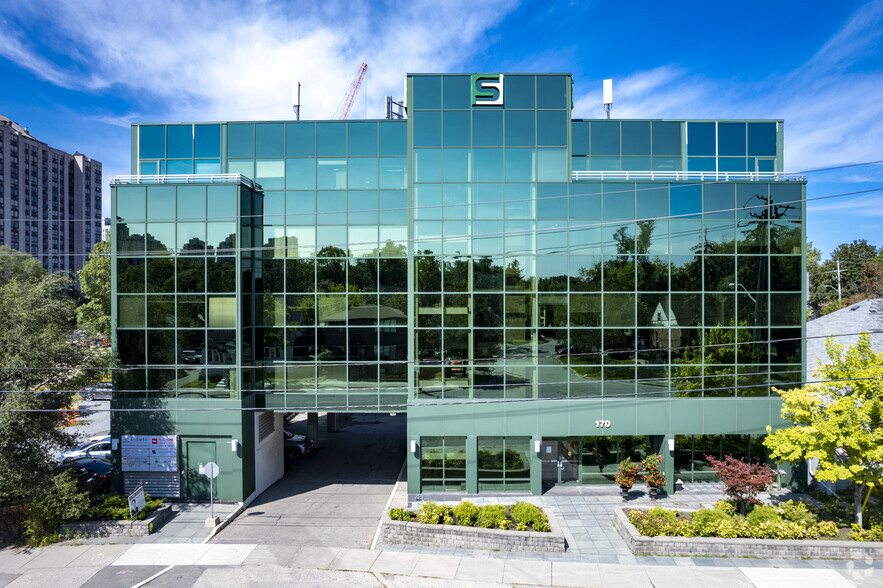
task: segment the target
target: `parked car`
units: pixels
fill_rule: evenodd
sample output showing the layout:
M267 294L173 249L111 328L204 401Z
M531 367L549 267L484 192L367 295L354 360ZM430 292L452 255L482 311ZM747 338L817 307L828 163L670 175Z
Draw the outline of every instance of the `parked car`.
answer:
M70 469L74 474L81 489L96 492L104 492L110 489L111 480L110 475L111 469L111 465L108 460L87 458L75 460L64 464L60 469Z
M112 395L113 389L111 382L102 382L100 383L88 386L80 390L80 396L85 400L110 400Z
M298 459L314 451L315 449L315 444L313 440L306 436L292 433L290 431L283 429L284 437L284 444L285 456L289 459Z
M77 447L66 451L62 452L61 456L62 462L69 462L74 460L91 459L110 460L111 444L110 436L101 436L103 437L93 438Z

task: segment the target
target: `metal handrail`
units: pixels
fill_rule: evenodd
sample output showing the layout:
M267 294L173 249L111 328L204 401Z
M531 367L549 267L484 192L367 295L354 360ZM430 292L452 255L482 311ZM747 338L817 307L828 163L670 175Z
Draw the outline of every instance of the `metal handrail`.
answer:
M695 171L574 171L572 173L572 180L597 180L604 181L616 180L639 181L643 180L682 181L686 180L711 181L805 181L805 176L784 172L717 172Z
M160 175L118 175L110 180L110 184L115 185L128 184L206 183L239 183L257 190L262 190L262 186L248 177L241 174L233 173L219 173L215 174L182 174Z

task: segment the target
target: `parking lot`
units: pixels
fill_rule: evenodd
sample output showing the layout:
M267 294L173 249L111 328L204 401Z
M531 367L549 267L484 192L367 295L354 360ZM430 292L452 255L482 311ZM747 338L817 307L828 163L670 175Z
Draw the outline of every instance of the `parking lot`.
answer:
M334 433L327 433L324 418L320 416L318 448L313 454L294 462L282 478L262 494L235 520L215 537L217 541L227 543L255 543L285 545L330 546L349 548L368 548L403 464L405 456L406 418L404 413L393 417L386 414L355 414ZM298 434L306 434L306 421L298 421L289 429Z

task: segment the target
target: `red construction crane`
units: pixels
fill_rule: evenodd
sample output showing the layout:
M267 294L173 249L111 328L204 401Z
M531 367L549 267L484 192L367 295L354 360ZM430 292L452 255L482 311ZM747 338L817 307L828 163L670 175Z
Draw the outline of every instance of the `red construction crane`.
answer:
M367 67L367 63L362 63L345 96L335 113L334 118L338 120L346 120L350 112L355 99L365 74Z

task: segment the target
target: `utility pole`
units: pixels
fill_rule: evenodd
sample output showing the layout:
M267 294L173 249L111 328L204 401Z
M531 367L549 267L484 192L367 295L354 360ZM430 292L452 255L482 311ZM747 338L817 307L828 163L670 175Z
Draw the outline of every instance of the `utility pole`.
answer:
M838 302L842 301L841 278L841 273L840 260L836 260L837 269L828 273L835 273L836 277L838 296Z

